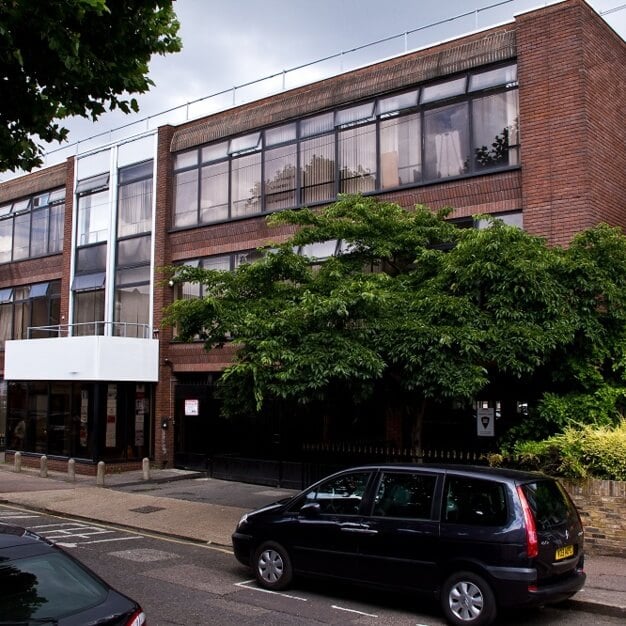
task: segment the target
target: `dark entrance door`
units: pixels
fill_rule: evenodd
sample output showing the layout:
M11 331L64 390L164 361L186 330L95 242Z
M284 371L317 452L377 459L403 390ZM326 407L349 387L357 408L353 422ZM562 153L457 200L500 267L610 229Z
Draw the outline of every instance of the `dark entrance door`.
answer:
M178 382L175 387L175 466L183 469L209 470L211 457L214 451L214 444L215 426L219 408L212 394L212 381L208 380L204 382Z

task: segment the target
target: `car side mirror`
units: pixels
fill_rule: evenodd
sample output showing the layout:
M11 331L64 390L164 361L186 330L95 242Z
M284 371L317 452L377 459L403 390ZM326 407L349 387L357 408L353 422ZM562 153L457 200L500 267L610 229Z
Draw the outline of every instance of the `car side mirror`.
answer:
M319 515L321 510L320 504L316 502L311 502L302 506L299 512L302 515L306 517L314 517Z

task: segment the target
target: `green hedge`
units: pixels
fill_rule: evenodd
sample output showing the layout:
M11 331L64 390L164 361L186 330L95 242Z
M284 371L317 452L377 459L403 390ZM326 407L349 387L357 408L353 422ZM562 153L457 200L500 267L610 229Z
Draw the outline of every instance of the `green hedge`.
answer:
M521 469L539 470L549 474L577 479L592 477L601 479L626 480L626 420L622 420L617 427L582 425L571 425L566 427L563 432L542 441L526 441L517 443L509 450L499 455L492 455L489 462L493 465L504 465Z

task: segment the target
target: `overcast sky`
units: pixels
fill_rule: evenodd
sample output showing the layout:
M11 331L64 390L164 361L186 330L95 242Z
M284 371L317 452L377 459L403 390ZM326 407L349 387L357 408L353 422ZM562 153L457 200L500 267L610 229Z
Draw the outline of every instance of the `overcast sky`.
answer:
M140 113L133 117L111 112L95 123L80 119L69 122L71 143L216 93L346 51L342 56L286 74L284 84L288 88L403 52L405 48L405 36L355 53L346 52L369 43L418 29L406 37L406 46L410 50L512 19L515 14L554 2L538 0L397 0L181 0L176 0L175 7L181 26L182 52L164 57L154 57L150 67L150 76L156 84L148 94L139 97ZM124 137L170 121L176 123L208 113L233 103L233 93L184 108L175 113L128 127L121 132ZM598 13L614 10L603 17L622 37L626 37L626 5L623 0L587 0ZM251 87L236 89L235 104L275 92L284 86L280 74L276 79ZM458 19L450 19L480 8L477 13ZM429 28L423 28L436 22L445 23Z

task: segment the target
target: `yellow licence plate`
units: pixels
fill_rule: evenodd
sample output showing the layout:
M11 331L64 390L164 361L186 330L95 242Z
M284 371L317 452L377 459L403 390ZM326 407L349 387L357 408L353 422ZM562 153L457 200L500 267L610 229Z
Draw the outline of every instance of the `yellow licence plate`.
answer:
M574 555L574 545L568 545L557 549L556 551L555 560L561 560L570 557Z

